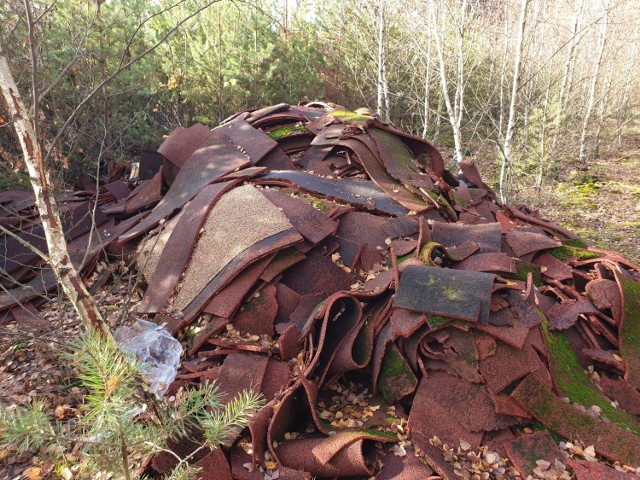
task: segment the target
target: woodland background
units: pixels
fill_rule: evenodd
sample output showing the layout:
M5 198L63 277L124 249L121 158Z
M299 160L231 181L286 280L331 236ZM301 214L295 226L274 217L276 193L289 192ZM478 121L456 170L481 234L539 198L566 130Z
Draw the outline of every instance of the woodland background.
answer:
M639 259L640 211L640 144L636 122L640 109L639 80L640 2L636 0L320 0L203 1L199 0L48 0L34 2L34 49L38 60L41 138L55 162L49 165L60 187L82 173L102 175L118 163L131 161L143 149L154 149L173 128L200 122L213 127L235 112L281 102L327 100L351 108L370 107L395 126L433 141L449 158L451 168L456 170L454 158L473 156L488 182L506 201L526 203L584 235L589 241L614 248ZM32 85L29 34L22 0L0 1L0 47L9 60L19 88L27 98ZM28 187L28 179L21 164L19 148L5 106L0 103L0 188ZM86 96L112 74L171 32L166 41L102 87L56 141L56 133ZM191 15L195 16L172 32L177 24Z

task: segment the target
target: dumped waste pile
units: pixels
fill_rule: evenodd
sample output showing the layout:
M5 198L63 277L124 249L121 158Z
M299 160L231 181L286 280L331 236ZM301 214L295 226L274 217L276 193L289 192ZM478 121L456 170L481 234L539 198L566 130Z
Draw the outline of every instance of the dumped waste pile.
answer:
M640 466L640 268L619 255L587 246L573 233L538 216L535 212L500 204L471 161L460 162L460 176L446 170L440 153L428 142L402 132L369 115L320 102L296 106L280 105L235 115L213 130L200 125L174 130L155 153L147 152L133 171L102 186L81 178L77 190L61 197L74 260L89 276L102 252L122 258L134 256L147 288L135 312L165 326L187 345L181 369L168 394L215 379L229 399L247 388L261 392L267 403L232 443L198 458L205 479L287 479L353 477L385 479L472 478L630 478ZM5 214L0 223L20 237L2 236L3 270L15 280L3 279L0 309L6 320L29 322L44 294L56 289L55 277L19 239L45 249L30 195L7 191L0 196ZM166 475L177 462L171 454L158 454L147 468ZM180 454L188 454L188 442L168 444ZM98 235L89 235L94 201ZM92 282L99 287L107 279L94 272Z

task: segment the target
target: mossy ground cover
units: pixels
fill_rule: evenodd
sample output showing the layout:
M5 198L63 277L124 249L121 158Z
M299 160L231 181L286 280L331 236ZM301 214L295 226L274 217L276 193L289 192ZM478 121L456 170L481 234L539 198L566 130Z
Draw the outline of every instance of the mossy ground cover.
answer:
M574 231L590 244L594 246L619 252L637 264L640 260L640 133L625 140L622 150L607 152L601 158L591 162L581 169L570 171L557 183L549 186L540 199L539 207L543 215Z

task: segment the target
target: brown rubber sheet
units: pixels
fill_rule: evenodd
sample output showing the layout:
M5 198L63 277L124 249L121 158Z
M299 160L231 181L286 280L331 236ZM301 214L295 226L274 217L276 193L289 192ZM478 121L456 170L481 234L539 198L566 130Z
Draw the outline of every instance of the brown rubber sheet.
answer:
M154 227L163 219L172 214L199 193L202 188L234 170L248 166L250 162L247 156L240 153L236 147L220 134L214 133L211 145L197 150L191 155L180 170L171 187L160 202L145 219L121 237L121 241L126 241L138 236Z
M480 321L484 323L488 320L490 298L495 276L491 274L412 265L407 267L402 274L394 303L395 307L451 318L475 322Z

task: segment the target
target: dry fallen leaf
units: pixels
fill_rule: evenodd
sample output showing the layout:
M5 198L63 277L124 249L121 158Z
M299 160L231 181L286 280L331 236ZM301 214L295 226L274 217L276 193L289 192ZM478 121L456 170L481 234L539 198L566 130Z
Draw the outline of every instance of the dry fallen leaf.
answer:
M61 405L59 405L55 408L54 412L54 416L58 419L63 419L65 414L65 407Z
M38 480L42 478L41 475L41 471L40 467L35 466L27 469L24 473L24 474L28 480Z

